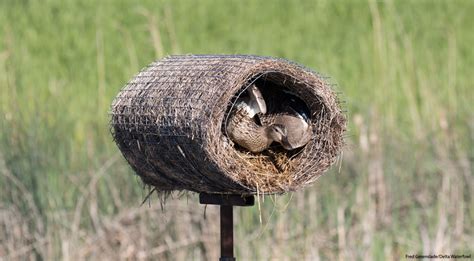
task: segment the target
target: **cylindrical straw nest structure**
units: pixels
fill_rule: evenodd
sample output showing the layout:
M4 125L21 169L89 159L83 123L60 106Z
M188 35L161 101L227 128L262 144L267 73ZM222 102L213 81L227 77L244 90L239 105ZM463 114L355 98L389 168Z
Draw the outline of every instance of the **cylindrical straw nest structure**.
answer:
M152 63L135 76L120 92L113 102L111 109L111 126L114 139L127 161L146 184L154 186L157 191L188 190L198 192L232 194L261 194L282 193L299 189L312 183L336 161L344 142L343 137L346 126L346 121L334 92L325 78L306 68L286 60L267 57L236 55L184 55L182 56L171 56ZM284 90L289 91L300 98L309 109L312 128L312 137L308 144L299 150L289 152L277 147L257 154L251 153L235 145L226 134L225 127L228 116L236 100L250 84L260 82L266 95Z

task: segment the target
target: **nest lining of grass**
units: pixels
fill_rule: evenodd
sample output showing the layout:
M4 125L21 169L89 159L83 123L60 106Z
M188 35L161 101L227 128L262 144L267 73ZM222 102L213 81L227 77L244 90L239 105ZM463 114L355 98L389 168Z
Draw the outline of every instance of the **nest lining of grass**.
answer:
M254 56L206 55L186 55L184 56L171 56L151 64L134 77L119 93L112 104L111 130L115 140L125 158L145 183L155 187L156 191L186 190L211 193L265 194L280 193L297 190L312 183L334 163L344 143L343 138L346 121L338 103L336 95L325 78L301 66L282 59ZM226 135L225 130L226 119L235 101L251 83L255 83L262 89L264 97L284 90L289 91L301 99L311 112L311 124L313 128L313 137L305 147L289 152L277 146L258 154L251 153L234 144Z

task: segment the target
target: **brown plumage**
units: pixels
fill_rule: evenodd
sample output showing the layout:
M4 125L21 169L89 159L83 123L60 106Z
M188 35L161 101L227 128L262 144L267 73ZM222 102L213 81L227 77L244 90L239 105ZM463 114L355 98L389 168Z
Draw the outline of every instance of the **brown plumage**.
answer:
M236 143L252 152L260 152L268 148L274 141L280 143L285 146L289 146L286 137L286 128L279 124L270 124L266 126L258 125L254 117L257 113L266 113L266 105L260 90L255 85L251 85L244 96L237 100L235 107L230 113L226 130L230 139Z
M261 116L262 123L271 125L272 124L276 124L284 126L287 132L287 138L288 144L282 144L284 148L288 150L292 150L303 146L307 144L311 138L312 134L312 128L302 117L301 119L299 115L290 113L282 113L278 114L270 114Z
M268 148L274 141L280 143L284 146L289 146L286 137L286 131L285 127L279 124L274 124L267 126L261 126L256 123L254 118L249 117L247 109L242 106L238 106L238 108L232 112L232 114L229 119L227 127L227 132L231 140L252 152L260 152Z

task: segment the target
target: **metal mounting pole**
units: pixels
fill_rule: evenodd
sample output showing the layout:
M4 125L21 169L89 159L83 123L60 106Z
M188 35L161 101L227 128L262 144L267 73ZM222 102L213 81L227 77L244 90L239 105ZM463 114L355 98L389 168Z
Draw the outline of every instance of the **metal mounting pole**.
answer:
M235 259L234 255L233 234L233 205L220 205L220 226L221 236L220 234L221 242L221 254L220 261L234 261Z
M235 261L234 252L233 227L233 206L253 206L255 201L254 196L231 195L225 194L214 194L200 193L199 198L201 204L205 204L220 205L220 228L221 250L221 254L220 261Z

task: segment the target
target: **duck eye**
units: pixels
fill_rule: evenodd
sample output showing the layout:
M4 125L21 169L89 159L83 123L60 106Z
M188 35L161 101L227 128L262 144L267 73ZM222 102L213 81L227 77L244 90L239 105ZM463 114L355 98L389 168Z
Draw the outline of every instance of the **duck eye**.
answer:
M284 135L284 130L283 129L279 127L275 127L276 131L283 135Z

